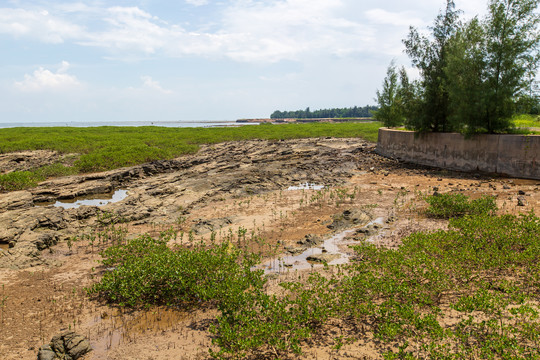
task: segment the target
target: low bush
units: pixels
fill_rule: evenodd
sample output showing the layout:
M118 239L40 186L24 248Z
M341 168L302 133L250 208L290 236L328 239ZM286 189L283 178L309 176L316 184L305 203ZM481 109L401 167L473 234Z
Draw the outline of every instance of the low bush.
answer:
M540 268L537 263L540 252L540 219L532 214L517 216L468 215L450 220L450 230L430 233L417 233L403 239L403 245L396 250L378 248L371 244L363 244L354 248L362 261L350 264L351 275L342 279L343 309L342 317L353 317L358 324L367 325L377 338L396 349L386 353L387 359L473 359L529 359L540 358L540 333L538 299L540 292ZM457 312L451 315L448 309L452 309Z
M497 209L495 197L491 196L482 196L480 199L472 200L467 196L460 193L446 193L424 197L429 206L426 210L426 214L431 217L448 219L454 217L459 217L467 214L470 215L493 214Z
M260 272L249 270L256 263L257 256L245 253L227 243L210 247L199 244L190 249L181 247L172 249L167 246L168 237L152 238L146 234L124 244L115 245L103 251L103 264L115 270L105 273L101 281L88 290L92 294L97 294L108 301L122 306L137 307L152 305L185 306L200 305L205 302L229 303L250 287L260 288L264 283Z
M30 171L15 171L5 174L0 174L0 191L8 191L21 190L27 188L36 186L38 182L44 180L43 176Z

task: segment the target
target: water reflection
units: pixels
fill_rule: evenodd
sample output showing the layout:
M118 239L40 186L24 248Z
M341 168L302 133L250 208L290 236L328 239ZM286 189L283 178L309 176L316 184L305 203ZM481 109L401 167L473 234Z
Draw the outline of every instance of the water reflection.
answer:
M91 206L103 206L112 203L118 202L125 199L128 195L127 194L127 190L116 190L109 198L107 195L105 199L103 194L99 195L95 195L91 198L87 197L82 199L80 198L71 200L57 201L53 204L56 207L61 207L67 209L77 208L84 205Z

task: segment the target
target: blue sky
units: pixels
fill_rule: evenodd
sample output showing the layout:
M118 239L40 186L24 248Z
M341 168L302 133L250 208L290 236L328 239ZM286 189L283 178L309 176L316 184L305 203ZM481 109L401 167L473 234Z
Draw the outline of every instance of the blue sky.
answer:
M106 1L0 0L0 122L148 121L209 120L234 120L238 118L267 117L275 110L361 106L374 103L375 92L382 82L388 65L394 59L400 64L410 66L400 40L407 36L409 24L425 30L446 2L430 0L217 0L112 0ZM486 0L456 0L456 5L468 16L484 12Z

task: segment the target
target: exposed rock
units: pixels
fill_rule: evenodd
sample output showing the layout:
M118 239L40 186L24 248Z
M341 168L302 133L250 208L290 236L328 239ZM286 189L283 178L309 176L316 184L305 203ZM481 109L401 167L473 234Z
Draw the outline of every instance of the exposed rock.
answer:
M341 255L339 254L324 253L320 254L317 254L308 256L306 259L308 261L320 263L328 263L341 257Z
M0 173L6 173L14 171L24 171L58 162L62 158L57 152L48 150L36 150L34 151L23 151L1 154L0 155Z
M50 345L44 345L39 349L38 356L38 360L53 360L58 359L58 358Z
M304 239L298 241L297 244L302 245L305 247L313 247L322 244L324 241L321 237L313 234L309 234L305 235Z
M92 350L90 343L84 336L73 332L66 332L59 335L57 335L52 338L50 344L42 346L38 353L38 360L53 360L57 359L68 360L76 360Z
M337 215L333 217L333 222L327 226L328 228L336 231L346 229L355 226L367 223L371 220L371 216L367 214L361 209L350 209L345 211L341 214Z
M28 208L33 205L33 197L31 193L27 191L15 191L0 195L0 212L3 211Z
M233 223L232 219L228 217L224 218L221 218L205 220L199 220L194 226L193 224L192 230L196 235L200 235L208 233L213 231L216 232L225 227Z
M290 254L294 256L302 253L307 250L303 247L295 247L287 246L283 248Z
M14 244L15 248L3 252L0 267L17 268L40 264L39 251L76 234L92 231L96 225L107 225L106 221L124 221L136 226L149 223L162 224L174 224L180 215L195 214L198 207L203 206L211 199L221 199L223 195L240 197L287 188L292 185L306 182L333 186L358 173L358 169L377 168L377 173L403 167L396 161L384 159L373 153L374 144L358 139L329 139L298 139L281 141L259 140L202 145L196 154L98 173L69 176L45 181L29 191L9 193L0 193L0 242ZM129 189L128 199L106 205L102 208L87 206L71 209L59 208L49 205L60 199L75 199L80 196L91 196L121 188ZM327 224L334 230L352 227L369 221L369 217L360 211L352 210ZM193 230L198 236L230 225L232 221L228 218L215 219L203 219L194 223ZM307 247L315 246L319 242L314 238L304 240ZM98 213L108 212L115 215L97 220ZM35 206L35 204L50 204L45 206Z

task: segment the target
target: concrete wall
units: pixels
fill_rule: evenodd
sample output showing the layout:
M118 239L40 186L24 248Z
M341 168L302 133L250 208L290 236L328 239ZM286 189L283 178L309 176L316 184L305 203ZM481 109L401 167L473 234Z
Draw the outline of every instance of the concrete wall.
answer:
M536 135L531 136L517 135L478 135L466 140L461 134L453 133L428 133L419 135L411 132L380 128L376 152L384 156L395 158L412 163L462 171L477 171L502 174L514 177L540 179L540 136Z

